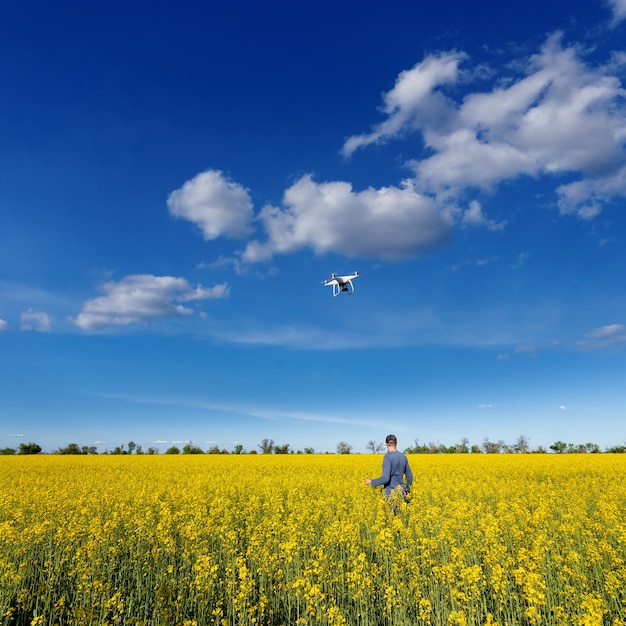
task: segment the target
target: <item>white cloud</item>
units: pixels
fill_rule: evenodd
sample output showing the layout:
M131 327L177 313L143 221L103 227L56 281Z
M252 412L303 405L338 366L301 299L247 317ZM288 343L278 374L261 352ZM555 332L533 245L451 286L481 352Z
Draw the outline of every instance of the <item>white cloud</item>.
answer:
M626 18L626 0L606 0L613 13L613 22L616 24L620 22Z
M84 303L81 313L72 321L83 330L91 330L112 325L124 325L142 322L155 318L165 318L191 314L192 310L178 303L227 297L229 293L228 284L219 284L211 288L193 287L183 278L143 274L126 276L120 281L110 281L103 284L100 289L105 295L89 300Z
M536 355L540 348L536 345L530 344L532 345L522 345L518 346L513 350L517 354L527 354Z
M466 225L477 226L482 226L492 231L503 230L506 225L506 221L496 222L487 218L483 213L481 205L477 200L471 201L468 209L463 214L462 219L462 223Z
M530 255L530 253L526 252L522 252L517 255L516 261L512 263L511 268L515 270L519 269L525 264L528 259Z
M347 138L341 151L347 157L368 146L417 133L422 136L415 149L427 155L407 162L412 177L395 186L354 190L348 181L316 182L307 174L285 190L280 206L265 205L255 216L249 191L217 170L202 172L170 194L167 202L172 215L191 221L199 227L207 241L220 237L250 238L253 222L262 226L263 233L248 240L242 253L218 263L231 263L237 272L247 265L308 248L316 254L332 253L355 258L399 259L416 256L445 244L455 223L501 231L508 222L491 220L471 193L493 192L500 183L524 176L554 180L554 201L560 212L590 220L615 199L626 196L626 112L618 68L626 61L615 54L604 67L586 65L582 48L564 45L559 32L549 37L539 51L511 70L510 64L487 77L481 65L472 68L468 56L456 50L428 56L421 62L399 74L392 89L383 96L383 121L365 133ZM477 77L493 80L489 89L467 93L468 84Z
M583 349L598 349L616 346L620 346L626 344L626 326L622 324L610 324L595 329L586 335L585 340L578 345Z
M353 136L346 140L342 149L343 156L350 156L358 149L397 136L403 132L425 125L435 127L447 123L450 112L445 96L435 89L458 80L459 65L465 58L464 53L450 52L439 55L431 55L411 69L400 73L393 88L383 96L384 102L383 111L387 116L386 120L374 128L371 133Z
M26 330L33 330L41 332L48 332L51 328L51 317L46 313L29 309L29 310L21 314L20 319L21 324L20 325L21 329Z
M524 175L577 175L581 180L561 185L557 191L561 211L591 217L612 197L626 195L626 152L623 147L626 136L626 116L623 103L624 92L617 77L609 74L611 66L590 69L583 61L581 51L576 47L563 47L559 33L549 38L539 52L527 60L524 75L508 81L507 86L497 86L489 91L470 93L461 101L444 94L445 87L459 82L462 75L458 65L467 59L454 52L429 57L409 71L400 74L393 89L383 97L386 119L370 133L353 137L344 142L343 153L349 155L359 148L415 131L420 132L427 148L435 154L409 163L414 172L416 189L421 193L432 194L440 201L448 201L462 195L472 188L489 190L502 181Z
M3 330L7 329L8 327L9 326L7 321L3 319L0 319L0 331Z
M244 187L226 178L221 171L209 170L197 175L169 195L167 202L170 212L173 216L186 219L197 225L201 230L205 240L212 240L220 236L235 238L243 238L252 232L251 223L253 215L250 195Z
M336 424L349 424L357 426L370 426L377 425L377 422L362 417L354 418L343 415L305 412L298 410L284 410L273 407L264 407L257 404L249 405L209 400L201 397L169 396L150 396L119 394L107 394L103 396L133 403L196 408L206 411L215 411L221 414L226 413L244 415L272 421L310 422ZM171 443L188 443L190 439L172 440ZM158 440L151 443L168 443L164 440Z
M283 200L284 208L265 206L259 216L267 235L266 241L253 240L249 243L243 254L244 261L255 262L265 260L275 254L292 252L305 247L311 248L316 254L335 253L351 257L375 257L391 259L416 255L445 243L452 225L451 218L438 209L433 199L418 193L408 181L400 187L370 188L357 193L348 182L317 183L307 174L286 190Z
M560 186L556 189L559 196L558 207L562 214L576 213L580 217L584 219L590 219L594 217L602 210L602 206L610 202L613 198L626 195L626 165L612 176L603 178L591 179L586 179Z

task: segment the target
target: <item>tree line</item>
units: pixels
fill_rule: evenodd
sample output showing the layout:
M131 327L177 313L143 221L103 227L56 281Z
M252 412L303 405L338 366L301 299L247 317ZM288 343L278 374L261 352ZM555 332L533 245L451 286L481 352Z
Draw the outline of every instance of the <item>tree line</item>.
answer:
M413 445L404 448L405 454L501 454L505 453L524 454L540 454L550 452L562 454L626 453L626 444L607 447L602 451L598 444L589 442L582 444L567 443L560 440L554 443L547 449L542 446L531 448L528 437L521 435L513 444L508 444L501 440L493 442L486 437L480 445L470 443L467 438L462 438L460 442L450 446L436 442L421 443L416 438ZM257 446L260 450L252 449L248 451L240 444L236 444L232 450L213 445L204 450L191 441L182 447L172 446L165 450L164 454L258 454L317 454L313 447L306 447L302 450L291 449L289 444L276 444L273 439L265 438ZM160 453L158 448L150 447L144 451L142 447L131 441L126 444L121 444L110 450L99 452L96 446L80 446L76 443L71 443L54 451L53 454L70 455L88 455L105 454L118 455L133 454L137 455L146 454L152 455ZM42 453L42 447L35 442L21 443L18 448L7 447L0 449L0 455L29 455ZM384 444L370 439L365 448L372 453L381 453L384 449ZM352 454L353 447L345 441L340 441L336 447L336 454Z

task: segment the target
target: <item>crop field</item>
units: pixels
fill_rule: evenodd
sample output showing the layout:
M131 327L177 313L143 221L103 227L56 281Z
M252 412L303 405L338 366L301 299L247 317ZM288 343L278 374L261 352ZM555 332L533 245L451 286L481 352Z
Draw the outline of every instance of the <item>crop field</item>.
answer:
M292 455L28 456L0 457L0 620L1 626L54 624L217 625L479 625L626 625L626 455L579 455L417 455L409 457L416 478L410 502L389 502L362 481L380 474L382 455Z

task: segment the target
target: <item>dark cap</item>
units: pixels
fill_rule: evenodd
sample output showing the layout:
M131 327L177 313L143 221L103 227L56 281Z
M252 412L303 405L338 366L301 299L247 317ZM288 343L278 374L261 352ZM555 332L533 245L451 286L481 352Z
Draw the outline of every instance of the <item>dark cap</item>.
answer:
M386 443L396 445L397 443L397 439L395 435L391 434L386 437Z

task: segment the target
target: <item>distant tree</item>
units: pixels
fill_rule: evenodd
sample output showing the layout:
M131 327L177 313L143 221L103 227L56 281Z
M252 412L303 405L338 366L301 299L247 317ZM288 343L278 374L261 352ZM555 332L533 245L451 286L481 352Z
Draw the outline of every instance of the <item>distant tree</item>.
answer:
M166 450L165 454L180 454L180 449L174 445Z
M337 445L336 450L338 455L339 454L350 454L352 449L351 445L344 441L340 441Z
M470 440L465 437L463 437L460 443L456 445L455 450L456 453L468 453L470 452L469 445L469 441Z
M542 446L540 446L532 452L539 454L543 454L547 453L547 450Z
M258 454L256 450L255 449L251 449L248 454L254 455Z
M530 448L529 443L529 438L524 435L520 435L514 444L513 448L516 453L528 453Z
M204 452L200 447L193 445L193 442L190 442L190 443L184 446L182 452L184 454L204 454Z
M414 439L414 445L408 447L404 449L404 453L409 454L422 454L429 453L430 449L424 445L419 443L419 439Z
M314 454L315 452L314 448L310 447L305 447L304 450L304 454Z
M136 446L135 442L131 441L129 442L128 443L128 454L132 454L136 447Z
M489 438L485 438L483 442L483 449L485 453L490 454L497 454L501 452L501 442L490 442Z
M151 455L158 454L158 449L153 447L149 447L147 451L147 454Z
M274 448L274 440L265 438L262 441L258 446L261 450L263 454L270 454L273 452Z
M122 444L121 446L117 446L112 450L110 454L117 455L127 454L126 453L126 451L124 449L124 445Z
M474 454L479 454L483 453L483 450L477 444L473 444L471 447L471 453Z
M618 445L607 448L606 447L606 452L609 453L626 453L626 445Z
M380 453L384 448L384 444L380 442L376 442L375 440L369 440L367 444L367 449L369 450L373 453Z
M17 451L13 448L8 447L1 449L0 450L0 455L15 455Z
M67 455L74 455L87 454L75 443L71 443L63 448L59 448L56 452L56 454Z
M557 453L562 453L566 450L567 446L567 444L559 440L550 446L550 449Z
M236 444L233 451L233 454L242 454L244 451L243 445L241 444Z
M140 455L144 454L143 450L141 445L137 445L135 453L136 455Z
M274 453L277 454L287 454L289 451L289 445L288 443L281 446L276 445L274 448Z
M19 443L19 449L18 454L25 455L30 455L37 454L41 453L42 449L38 444L31 442L27 443Z

